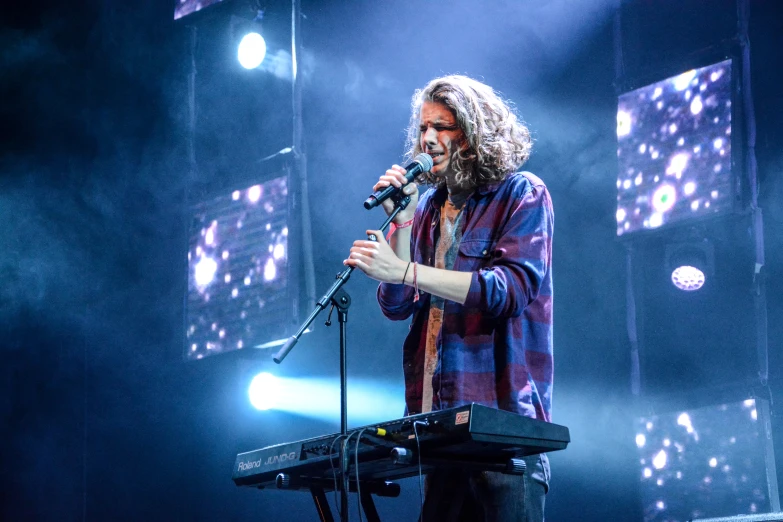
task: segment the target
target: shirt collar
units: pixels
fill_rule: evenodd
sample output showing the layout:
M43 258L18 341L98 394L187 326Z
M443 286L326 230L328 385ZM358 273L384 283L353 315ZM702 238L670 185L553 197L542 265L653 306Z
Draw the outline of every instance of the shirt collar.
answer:
M495 192L499 189L500 186L506 179L477 187L473 193L468 199L468 201L477 197L482 197ZM435 190L430 202L433 208L440 209L446 201L448 194L446 187L445 186Z

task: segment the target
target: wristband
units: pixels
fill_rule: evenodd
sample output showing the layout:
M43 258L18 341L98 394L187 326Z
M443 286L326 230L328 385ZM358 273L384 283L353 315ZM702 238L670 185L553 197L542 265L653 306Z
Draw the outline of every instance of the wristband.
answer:
M393 222L390 224L390 228L388 233L386 237L387 241L389 241L394 232L398 229L406 228L412 226L413 222L413 219L412 219L400 225L398 225Z

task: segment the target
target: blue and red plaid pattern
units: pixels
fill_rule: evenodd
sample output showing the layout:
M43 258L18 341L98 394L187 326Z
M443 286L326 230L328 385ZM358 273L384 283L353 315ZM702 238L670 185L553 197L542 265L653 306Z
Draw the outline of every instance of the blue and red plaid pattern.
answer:
M465 305L450 301L445 302L442 328L437 342L438 363L433 380L433 409L444 409L474 402L551 422L551 408L553 373L552 280L551 268L554 215L550 196L544 183L530 172L511 174L502 182L478 188L465 204L462 238L453 270L474 272ZM430 297L426 292L414 303L413 288L398 284L381 283L378 290L378 300L384 314L395 321L413 318L403 348L407 414L421 412L423 368ZM431 188L422 195L416 210L411 238L411 260L433 267L441 209L447 194L445 189L437 190Z

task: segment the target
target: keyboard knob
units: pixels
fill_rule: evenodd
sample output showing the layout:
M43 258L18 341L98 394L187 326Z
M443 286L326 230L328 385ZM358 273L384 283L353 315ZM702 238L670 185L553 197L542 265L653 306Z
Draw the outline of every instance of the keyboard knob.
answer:
M506 469L504 473L514 475L523 475L526 470L526 463L523 459L519 458L512 458L508 460L506 465Z
M278 489L289 489L291 485L291 478L289 474L281 473L276 476L275 482Z
M402 447L396 447L392 449L390 456L393 463L397 465L405 465L413 463L413 453L412 451Z

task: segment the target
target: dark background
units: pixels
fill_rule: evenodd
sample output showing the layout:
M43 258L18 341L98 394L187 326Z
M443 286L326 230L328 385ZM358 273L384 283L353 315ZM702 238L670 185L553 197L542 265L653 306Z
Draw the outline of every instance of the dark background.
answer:
M245 394L250 375L259 370L338 380L337 329L318 326L279 368L264 358L250 362L224 356L186 364L182 359L188 198L198 191L237 184L263 174L255 161L290 145L290 87L284 71L243 71L230 53L228 22L219 16L198 20L196 171L189 163L187 79L191 66L189 28L172 22L172 5L145 0L126 4L94 0L76 3L32 1L4 9L0 30L0 270L0 519L19 520L317 520L308 495L236 489L229 477L236 452L337 431L340 425L280 412L252 412ZM555 204L555 356L554 421L570 427L573 442L566 451L552 454L553 486L547 499L549 520L640 520L638 457L634 443L633 418L651 407L632 398L625 300L625 244L615 240L615 90L646 76L656 80L698 64L701 51L733 37L737 11L730 1L623 2L623 75L618 82L613 39L615 1L374 2L304 1L302 76L317 292L325 291L352 242L380 220L359 206L379 173L401 158L412 90L441 74L464 73L483 80L514 101L537 140L527 168L546 180ZM725 254L727 286L720 284L703 307L681 302L666 286L645 285L646 332L666 329L678 309L700 325L734 323L733 334L706 348L698 344L699 334L679 326L677 359L642 359L644 370L657 376L644 391L652 398L657 390L694 397L705 386L729 386L738 400L753 391L780 397L783 285L782 90L783 18L777 1L751 1L752 79L757 118L760 198L765 214L771 379L769 388L746 382L747 375L706 377L696 391L683 367L752 367L756 346L748 346L750 274L746 239L731 240ZM372 380L401 395L400 347L406 327L383 319L374 302L375 283L358 273L351 281L349 379ZM263 26L271 53L284 63L290 48L290 3L268 1ZM415 481L403 481L403 498L378 501L381 518L414 520L418 495ZM654 263L665 234L640 246L653 250L638 261ZM783 440L779 405L772 405L776 440ZM733 220L711 223L726 236ZM379 420L402 415L379 408Z

